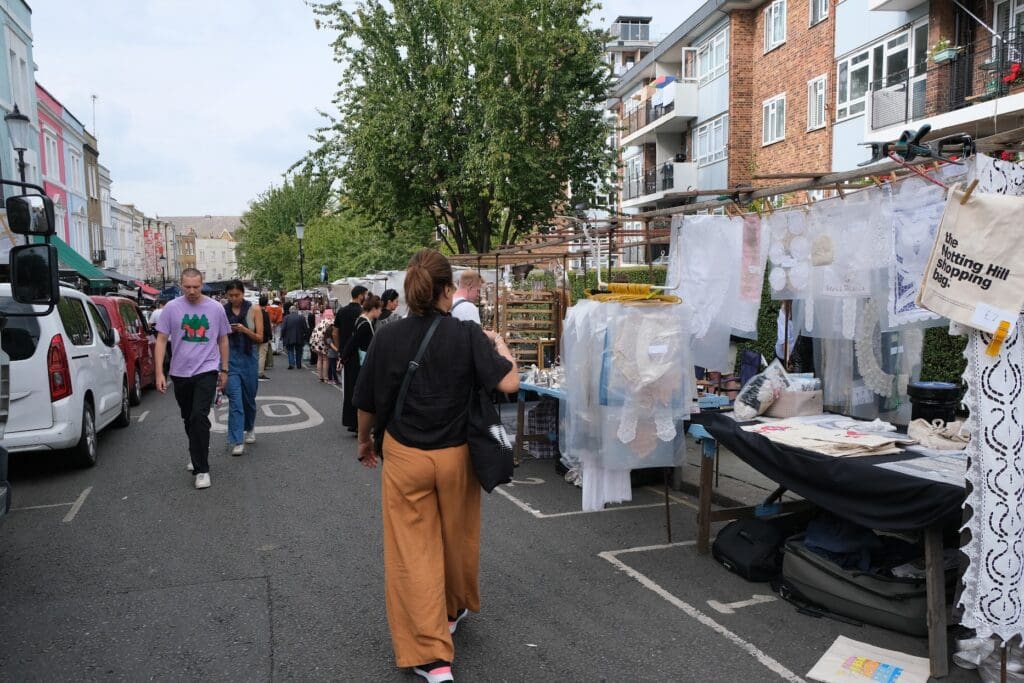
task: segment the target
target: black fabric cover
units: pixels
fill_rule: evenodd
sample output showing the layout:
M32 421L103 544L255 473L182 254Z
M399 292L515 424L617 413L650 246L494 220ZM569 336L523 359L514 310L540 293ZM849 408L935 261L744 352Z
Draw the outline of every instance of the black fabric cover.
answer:
M872 529L894 531L907 531L923 529L939 521L957 523L965 496L964 489L877 467L874 464L917 458L911 453L892 455L837 458L775 443L761 435L744 431L731 416L715 413L700 413L692 416L692 421L703 426L723 446L762 474L812 503L850 521Z

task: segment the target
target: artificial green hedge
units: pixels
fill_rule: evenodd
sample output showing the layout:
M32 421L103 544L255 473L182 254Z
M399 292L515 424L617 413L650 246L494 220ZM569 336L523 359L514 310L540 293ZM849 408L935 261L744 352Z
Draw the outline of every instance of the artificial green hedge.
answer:
M943 326L926 330L921 375L921 380L959 382L966 365L963 353L966 342L966 337L953 337L948 334L947 328ZM758 339L739 343L739 350L753 349L770 362L773 358L777 332L777 318L782 302L771 300L769 287L766 281L762 291L762 301L757 324ZM654 267L652 272L645 268L613 268L609 280L658 285L664 284L667 271L666 267ZM597 287L596 273L591 269L584 280L583 273L570 272L568 278L573 303L584 297L585 290Z

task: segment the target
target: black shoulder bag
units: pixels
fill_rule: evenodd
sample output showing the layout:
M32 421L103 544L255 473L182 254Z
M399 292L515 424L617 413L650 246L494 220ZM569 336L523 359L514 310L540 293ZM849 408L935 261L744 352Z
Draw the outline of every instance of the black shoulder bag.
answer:
M467 411L467 439L473 468L480 484L485 491L489 493L497 486L511 481L514 469L514 457L512 444L487 391L477 385L470 392L469 404Z

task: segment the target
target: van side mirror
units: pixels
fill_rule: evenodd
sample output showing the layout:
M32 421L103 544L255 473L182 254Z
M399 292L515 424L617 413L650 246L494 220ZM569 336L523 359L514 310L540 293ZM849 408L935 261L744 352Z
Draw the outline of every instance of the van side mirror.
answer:
M12 247L9 256L12 291L12 298L20 303L54 307L59 301L58 259L56 247L50 244L33 244Z
M45 196L36 194L14 195L7 198L5 204L9 225L14 233L24 235L39 235L46 236L55 234L55 214L54 205L51 199Z

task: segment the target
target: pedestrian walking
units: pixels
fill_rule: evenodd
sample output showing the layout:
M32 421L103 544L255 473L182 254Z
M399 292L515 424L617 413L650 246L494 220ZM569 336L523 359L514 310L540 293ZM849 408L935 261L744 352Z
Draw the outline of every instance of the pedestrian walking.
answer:
M358 410L358 458L366 468L377 468L382 453L381 494L384 536L385 602L397 666L409 667L432 683L453 680L451 665L455 655L452 637L467 612L480 610L479 586L480 488L471 465L467 443L466 405L476 386L512 394L519 389L518 369L502 338L449 315L455 289L450 263L437 251L426 249L416 253L409 262L404 288L410 316L382 328L369 348L353 398ZM392 414L409 365L426 339L425 351L409 384L400 416Z
M332 325L332 320L326 319L322 319L310 335L310 345L311 353L316 355L316 365L318 377L321 382L326 382L328 374L327 341Z
M259 304L262 322L262 340L258 347L258 379L264 381L270 379L265 373L267 368L272 366L272 364L268 364L268 360L272 361L273 355L272 347L273 335L272 323L267 309L268 303L268 297L262 294L259 298Z
M307 327L305 319L296 307L286 304L284 319L281 328L281 339L287 351L289 365L287 369L302 369L302 353L307 333Z
M232 456L242 456L245 445L255 443L256 396L258 389L258 344L263 340L263 318L261 308L244 299L244 283L236 279L228 283L226 290L228 302L223 306L231 329L229 340L229 373L226 391L229 403L228 440Z
M313 303L310 307L303 311L303 315L307 326L307 330L303 344L305 349L309 345L311 336L318 322L316 310L316 305ZM308 361L310 367L316 367L317 361L314 352L310 346L310 351ZM308 299L306 305L310 305Z
M451 314L455 318L474 322L478 325L482 324L477 304L483 284L482 278L476 270L466 270L461 272L459 276L458 287L454 295Z
M344 307L339 309L335 316L333 334L335 344L339 352L345 348L353 333L356 321L362 312L362 304L368 292L366 287L358 285L351 289L351 301ZM345 372L342 377L343 385L342 423L349 431L355 433L357 426L357 417L356 410L352 405L352 399L355 389L355 373Z
M344 368L346 380L351 380L352 384L357 384L361 366L375 335L375 329L374 325L381 312L381 298L373 294L368 294L363 301L361 314L354 325L354 330L347 345L343 347L339 355L339 362ZM357 429L350 429L354 436Z
M402 319L395 312L399 304L399 295L397 291L393 289L386 289L381 295L382 310L379 317L375 323L375 327L378 329L384 325Z
M216 392L224 388L228 376L230 327L223 307L202 294L203 274L194 268L186 268L182 273L180 283L184 294L167 304L157 322L157 338L155 346L156 386L161 393L167 393L167 377L164 372L163 363L169 339L173 353L170 364L170 374L189 444L189 461L186 469L196 472L194 484L197 489L207 488L212 484L209 472L210 411Z
M271 322L272 330L271 353L267 359L266 368L273 368L274 362L273 356L280 354L282 350L281 333L281 326L283 322L284 314L279 299L274 298L268 307L267 311Z

